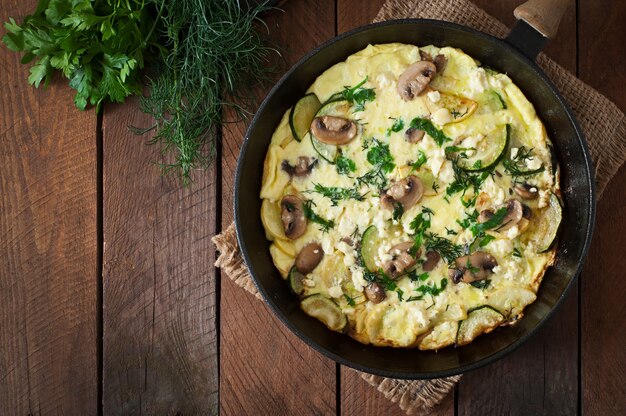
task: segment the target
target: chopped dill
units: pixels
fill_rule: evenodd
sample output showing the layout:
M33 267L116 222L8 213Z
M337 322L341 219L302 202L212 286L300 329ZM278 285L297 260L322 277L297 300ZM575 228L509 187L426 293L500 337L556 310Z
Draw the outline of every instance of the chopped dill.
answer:
M542 166L533 170L526 170L526 161L533 159L533 148L528 149L524 146L521 146L518 151L514 158L504 160L503 163L506 172L507 172L515 179L519 177L526 178L535 175L544 171L546 169Z
M440 236L435 233L430 233L425 236L426 244L426 248L429 250L435 251L441 255L448 263L452 263L456 258L460 257L463 253L463 247L459 245L453 243L452 241Z
M304 216L313 222L319 224L321 232L327 232L334 227L335 224L333 220L327 220L321 217L313 211L312 206L315 205L312 200L306 200L303 205Z
M322 185L316 182L312 191L321 195L331 200L333 206L337 206L339 201L343 200L352 199L358 201L362 201L365 197L356 188L328 187Z

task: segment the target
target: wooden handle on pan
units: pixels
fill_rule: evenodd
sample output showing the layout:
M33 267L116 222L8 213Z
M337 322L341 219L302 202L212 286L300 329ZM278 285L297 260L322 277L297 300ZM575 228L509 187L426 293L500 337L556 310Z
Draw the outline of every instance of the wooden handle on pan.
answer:
M519 6L514 10L514 14L517 19L523 20L544 36L551 39L556 35L560 22L567 8L573 0L529 0Z

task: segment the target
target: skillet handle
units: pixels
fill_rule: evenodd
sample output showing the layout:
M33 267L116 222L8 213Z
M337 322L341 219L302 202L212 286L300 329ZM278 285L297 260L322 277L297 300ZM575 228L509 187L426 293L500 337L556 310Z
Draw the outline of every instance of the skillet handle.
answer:
M517 19L524 21L548 39L552 39L556 34L561 20L565 12L572 0L528 0L514 10L514 14Z

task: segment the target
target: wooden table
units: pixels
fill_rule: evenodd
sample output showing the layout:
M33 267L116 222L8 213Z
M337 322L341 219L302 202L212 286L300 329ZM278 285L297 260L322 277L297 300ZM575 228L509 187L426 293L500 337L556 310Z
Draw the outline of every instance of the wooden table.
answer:
M224 129L219 161L207 171L197 173L194 185L184 190L175 178L161 177L153 163L160 160L159 151L128 131L127 125L146 125L151 121L138 110L135 98L122 105L106 105L103 114L76 111L72 103L73 92L59 79L46 90L27 86L28 68L19 63L19 57L1 46L0 59L0 415L182 414L275 415L289 414L398 415L403 413L369 386L352 370L337 364L315 352L287 330L262 303L240 289L213 267L215 252L209 238L232 222L232 179L246 122L241 122ZM621 168L598 205L596 234L584 273L564 305L543 329L519 350L496 363L466 375L436 413L440 415L521 415L626 414L626 343L625 320L626 218L623 207L626 193L626 168ZM565 16L558 37L545 50L551 57L626 109L626 1L580 0ZM335 35L371 21L384 0L290 0L281 12L268 17L273 40L283 46L288 67L312 48ZM476 3L511 26L513 9L522 0L481 0ZM34 11L35 1L4 0L0 6L0 20Z

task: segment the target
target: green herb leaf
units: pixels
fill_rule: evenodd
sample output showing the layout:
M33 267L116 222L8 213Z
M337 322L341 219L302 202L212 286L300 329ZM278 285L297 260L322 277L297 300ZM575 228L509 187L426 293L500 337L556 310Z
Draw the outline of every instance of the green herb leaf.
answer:
M348 174L356 171L356 165L354 161L340 153L335 160L336 171L340 174L348 175Z
M484 247L492 241L495 240L495 237L491 235L485 235L479 242L479 247Z
M387 128L386 136L391 136L389 135L393 132L397 132L401 131L404 127L404 122L402 118L397 118L399 119L394 119L394 122L392 126L388 129Z
M519 249L518 248L514 248L512 254L514 256L520 258L522 257L522 255Z
M422 166L427 162L427 157L423 151L419 150L418 151L418 156L416 160L409 165L414 169L418 169Z
M410 127L413 128L425 131L428 135L434 139L436 143L441 147L444 143L452 140L444 134L441 130L437 129L431 121L427 119L416 117L410 122Z
M448 282L447 278L442 278L440 282L440 286L438 288L436 284L434 285L422 285L416 289L417 291L421 292L421 296L428 294L433 296L437 296L444 291L447 286Z
M425 236L426 242L426 246L427 250L435 251L440 254L440 256L446 260L446 262L451 263L457 258L463 254L463 247L459 245L453 243L452 241L440 236L435 233L430 233Z
M353 87L345 87L342 93L343 98L347 100L351 103L355 105L354 112L361 111L364 109L365 103L369 101L373 101L376 97L374 89L361 88L367 82L368 78L367 77L359 83Z
M367 159L369 163L375 166L380 168L383 172L388 173L392 171L395 167L394 161L389 149L389 145L381 142L373 138L372 144L368 151L367 155Z
M546 169L543 166L539 168L532 170L526 170L526 161L533 158L533 148L528 149L524 146L520 146L516 155L513 159L504 159L503 164L507 173L508 173L515 179L519 177L527 178L528 177L533 176L544 171Z
M400 220L404 212L404 209L402 203L398 202L394 202L392 207L394 207L392 216L393 220L398 221Z
M308 200L304 202L303 207L304 214L306 218L319 225L322 232L326 232L333 228L335 224L333 220L327 220L321 217L313 211L312 206L315 205L312 200Z
M333 206L337 206L338 202L341 200L353 199L358 201L362 201L364 199L364 195L359 192L357 188L328 187L322 185L318 183L315 183L312 192L318 193L323 196L330 199Z
M483 280L470 282L470 285L478 289L484 290L485 289L489 287L491 283L491 280L489 279L485 279L487 280Z
M497 227L501 225L503 220L507 214L507 207L502 207L495 212L493 216L483 223L476 223L471 226L471 230L474 236L475 236L483 232Z

